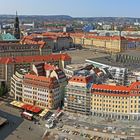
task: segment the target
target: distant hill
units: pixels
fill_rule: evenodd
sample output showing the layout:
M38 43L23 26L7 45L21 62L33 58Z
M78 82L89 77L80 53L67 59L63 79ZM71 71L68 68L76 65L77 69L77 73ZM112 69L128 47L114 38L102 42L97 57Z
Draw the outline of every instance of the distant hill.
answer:
M72 17L68 15L19 15L20 20L23 21L27 21L25 20L30 21L30 20L39 21L63 21L61 20L65 21L64 20L70 21L68 20L79 20L83 21L96 22L118 22L125 23L130 22L128 23L132 22L136 22L136 19L139 23L140 22L140 18L123 17ZM4 21L9 21L15 18L15 15L0 15L0 18L1 22Z
M32 19L37 20L70 20L74 19L70 16L66 15L19 15L19 18L22 20L28 20ZM15 17L15 15L0 15L0 19L3 20L14 19Z
M75 18L73 19L86 21L99 22L136 22L137 19L140 23L140 18L136 18L126 17L77 17L79 18Z

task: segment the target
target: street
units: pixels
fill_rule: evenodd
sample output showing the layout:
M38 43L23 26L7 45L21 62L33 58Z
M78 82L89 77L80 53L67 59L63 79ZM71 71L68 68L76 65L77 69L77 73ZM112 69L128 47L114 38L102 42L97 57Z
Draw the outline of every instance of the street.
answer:
M20 114L19 109L15 108L11 106L6 103L3 103L0 107L0 116L6 118L10 122L4 126L0 129L0 140L29 140L27 139L36 140L40 140L45 130L44 125L45 124L40 125L36 124L35 125L33 121L24 120L24 119L20 117ZM32 129L30 130L29 131L29 126Z

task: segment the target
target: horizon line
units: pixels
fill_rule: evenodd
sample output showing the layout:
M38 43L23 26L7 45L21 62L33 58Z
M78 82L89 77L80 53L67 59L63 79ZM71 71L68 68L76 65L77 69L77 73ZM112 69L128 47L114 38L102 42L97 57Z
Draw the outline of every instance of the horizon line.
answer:
M19 14L18 12L18 16L68 16L72 18L140 18L140 17L135 17L129 16L131 17L127 16L75 16L67 15L63 14L65 15L61 14L55 14L57 15L53 14ZM0 16L16 16L16 13L15 15L13 14L0 14Z

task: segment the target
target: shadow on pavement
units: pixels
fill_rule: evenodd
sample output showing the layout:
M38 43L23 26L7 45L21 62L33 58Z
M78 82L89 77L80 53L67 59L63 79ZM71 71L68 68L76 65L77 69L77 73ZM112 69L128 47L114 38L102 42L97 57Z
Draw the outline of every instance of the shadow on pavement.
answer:
M15 131L18 126L25 120L23 119L22 118L8 113L0 110L0 116L7 119L8 121L8 123L3 126L0 127L0 140L5 140L7 136L8 137L10 134L14 135L13 132L14 131Z

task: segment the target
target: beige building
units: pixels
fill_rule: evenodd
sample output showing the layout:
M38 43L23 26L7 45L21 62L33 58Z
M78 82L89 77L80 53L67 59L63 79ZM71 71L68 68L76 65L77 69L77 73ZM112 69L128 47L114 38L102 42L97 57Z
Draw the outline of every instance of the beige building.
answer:
M44 44L40 45L42 44L27 44L11 43L6 43L2 44L1 42L0 47L0 57L10 57L23 56L27 56L42 55L47 55L52 53L52 50Z
M23 89L23 83L24 75L28 73L28 72L23 69L19 69L21 70L16 71L14 75L13 73L13 76L11 78L10 95L14 97L16 101L17 100L18 101L22 101L23 91L22 93Z
M88 34L87 35L78 33L77 34L75 33L69 35L73 38L73 43L78 45L78 44L83 46L84 47L89 48L93 48L109 52L123 52L126 48L127 50L127 41L124 37L116 36L95 36Z
M92 88L91 109L92 115L106 118L115 119L123 119L136 120L140 120L140 82L135 82L128 87L126 86L122 86L104 85L98 85L94 84Z
M49 78L41 76L31 75L32 74L27 74L24 76L23 83L23 92L22 101L25 103L41 107L42 108L56 109L57 108L60 106L60 100L61 102L60 93L61 95L59 85L57 79L55 77Z
M29 104L41 107L41 108L45 108L54 109L62 106L63 105L64 91L67 81L66 77L63 71L59 68L53 65L43 63L39 63L37 64L33 64L31 69L30 73L23 69L21 69L17 71L13 75L11 79L11 83L10 94L14 96L15 100L23 102Z

